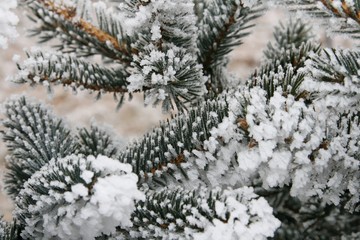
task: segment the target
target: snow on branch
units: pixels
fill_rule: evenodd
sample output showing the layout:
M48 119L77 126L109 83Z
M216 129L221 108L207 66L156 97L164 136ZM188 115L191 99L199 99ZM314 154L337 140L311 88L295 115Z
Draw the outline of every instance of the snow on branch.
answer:
M116 143L111 134L107 131L99 127L94 124L92 124L89 130L85 128L80 128L77 136L80 147L79 152L85 156L92 155L96 156L101 155L116 159L119 153L119 147Z
M116 68L118 69L102 67L97 64L93 64L83 59L80 59L73 54L63 54L60 52L43 52L37 49L34 49L28 53L27 52L28 57L22 64L18 64L19 72L14 76L8 79L16 83L29 83L32 85L41 84L45 86L48 86L60 84L66 87L71 87L75 91L78 89L84 89L100 93L104 92L117 93L121 94L127 92L127 84L126 80L127 74L121 67Z
M203 143L209 136L209 131L221 121L227 115L227 106L223 101L208 101L203 104L193 108L187 113L180 114L173 119L163 123L157 128L147 134L140 140L128 145L126 149L120 153L120 162L130 163L133 167L135 173L139 175L141 181L147 182L151 185L158 185L163 186L172 182L191 177L187 170L194 169L195 165L187 159L193 149L202 149Z
M162 107L165 112L176 108L182 111L185 107L184 103L190 102L203 95L205 91L204 87L204 83L206 79L203 75L201 66L196 62L196 58L191 54L188 53L184 48L173 47L165 51L157 50L148 50L141 53L135 57L133 62L134 70L132 74L126 79L129 83L128 88L130 92L137 91L144 88L148 89L145 93L145 104L152 104L156 105L160 102L162 102ZM150 48L153 46L149 44Z
M27 0L25 4L32 10L34 15L37 19L32 19L38 23L40 19L40 26L33 31L33 35L39 35L43 42L58 37L66 43L58 48L84 55L92 55L98 53L120 62L128 64L131 60L132 50L130 46L129 40L122 32L122 27L116 15L112 13L112 9L106 9L104 5L99 3L92 4L89 0L79 1L61 1L41 0L31 1Z
M290 9L290 10L301 14L302 18L309 18L306 16L310 16L319 20L320 20L322 26L329 26L325 29L327 29L328 33L339 33L345 36L349 36L359 40L360 36L360 6L357 0L289 0L273 0L269 2L285 6Z
M19 226L14 222L10 223L4 220L3 219L1 215L0 217L0 240L15 240L20 238L20 231L21 233Z
M135 209L135 201L145 200L145 195L137 189L137 176L133 174L131 166L100 155L96 158L92 156L85 157L81 155L71 155L64 158L54 159L47 163L28 180L16 199L16 208L15 213L21 224L25 226L21 234L22 238L31 238L36 239L41 238L50 239L55 237L62 239L94 239L103 235L116 233L116 227L126 228L132 226L130 217Z
M164 239L195 239L199 240L238 239L265 239L272 236L275 230L280 226L280 222L273 216L272 209L264 198L258 196L254 193L252 188L245 187L233 190L233 189L222 190L216 189L210 191L204 188L191 191L178 187L174 189L164 189L160 191L147 193L146 201L139 201L133 215L134 226L129 229L129 235L133 238L140 238L151 239L155 238Z
M260 16L260 9L255 7L250 8L245 6L241 1L233 0L229 1L219 0L213 0L204 3L205 5L202 17L198 24L199 28L199 35L197 41L199 52L199 61L203 64L205 74L210 76L209 82L207 84L207 89L216 93L220 93L223 89L223 84L222 80L217 78L215 73L218 66L224 67L227 62L226 58L227 54L233 50L233 48L242 44L242 39L249 34L249 29L255 25L251 22Z
M127 11L120 12L123 16L125 24L129 35L136 35L138 39L133 45L137 52L132 61L130 70L131 74L128 79L130 91L135 91L145 87L151 89L145 92L145 104L153 103L155 105L162 101L162 107L165 112L174 109L182 110L186 108L185 103L192 101L203 96L206 92L204 85L207 79L203 74L202 66L197 60L197 54L196 41L198 33L195 23L196 19L193 12L193 5L190 1L184 0L176 1L164 0L145 2L137 1L119 5Z
M6 102L3 138L9 149L8 166L9 170L5 180L6 187L16 202L15 221L11 224L5 224L0 219L0 233L15 239L20 230L22 238L97 239L266 239L325 238L342 237L357 238L360 206L360 112L360 53L355 49L321 49L313 40L308 25L296 19L275 29L275 40L266 46L264 63L249 79L247 84L223 91L228 81L226 56L248 33L254 19L260 14L258 4L261 0L123 0L115 11L106 7L105 3L86 0L26 0L25 3L39 20L39 27L36 31L44 41L59 37L62 52L50 53L36 51L29 53L28 59L18 65L20 72L14 78L15 82L46 85L59 84L79 89L120 94L144 91L145 104L161 104L165 111L173 109L183 110L125 148L119 145L109 132L95 126L79 129L74 137L63 122L44 107L22 97ZM290 5L293 10L302 10L324 20L332 30L359 36L359 1L274 0L273 2ZM91 63L80 57L101 54L104 58L101 65ZM187 109L190 100L194 105Z
M12 197L16 197L18 193L23 187L24 182L45 164L54 158L63 157L76 151L77 145L69 130L60 118L55 117L50 110L39 104L33 103L24 97L12 99L5 103L5 113L7 117L1 124L6 128L2 133L2 137L6 144L10 152L8 163L8 167L9 171L6 177L5 181L8 192Z
M320 45L313 43L313 37L311 29L307 25L299 19L294 20L290 20L285 24L281 23L275 30L273 34L275 41L269 43L264 51L265 58L262 64L250 77L247 83L249 87L259 86L266 90L268 98L272 97L277 88L281 87L285 94L291 94L299 98L304 93L299 90L300 85L304 81L305 75L303 72L299 71L304 65L306 60L310 57L311 54L319 52Z
M201 174L201 179L208 179L211 185L221 185L253 184L256 179L260 180L264 189L278 187L291 186L291 195L305 201L312 196L317 196L327 203L346 205L347 209L351 211L357 208L359 201L359 195L353 186L358 186L359 172L359 131L360 125L358 113L338 117L346 113L340 108L331 108L319 99L308 106L303 99L297 99L292 95L284 95L281 88L277 88L272 97L268 101L266 91L258 87L239 90L234 99L228 100L230 108L229 118L226 118L212 130L208 141L204 142L204 150L197 153L195 158L189 158L189 162L208 161L205 174ZM350 193L346 196L341 194L346 191Z
M313 54L310 59L306 61L306 65L304 71L308 73L303 88L305 90L312 93L313 96L323 102L327 106L335 109L341 113L358 113L360 105L360 52L351 50L345 50L325 49L319 54Z

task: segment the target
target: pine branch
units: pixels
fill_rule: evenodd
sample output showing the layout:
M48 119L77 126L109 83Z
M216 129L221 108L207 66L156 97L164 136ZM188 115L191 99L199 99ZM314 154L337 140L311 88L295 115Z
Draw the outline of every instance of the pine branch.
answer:
M303 98L303 92L300 92L299 89L301 85L305 78L305 73L297 73L296 69L293 68L291 64L288 64L284 69L280 66L276 68L270 65L263 66L260 70L262 72L255 72L252 77L252 79L248 83L250 88L255 86L259 86L265 90L266 90L268 98L271 98L278 87L281 87L285 94L289 94L293 95L297 98ZM276 72L273 71L276 70Z
M122 236L141 239L168 237L171 235L182 238L200 237L207 238L217 233L217 228L227 227L229 234L234 234L238 237L249 235L265 237L271 237L280 223L272 214L272 209L263 198L259 197L253 193L253 189L245 187L235 190L228 189L224 191L218 190L208 191L203 188L196 191L191 191L180 188L170 190L166 189L156 192L148 191L145 196L136 189L136 176L132 174L130 166L102 156L97 158L72 155L62 159L52 160L26 182L24 188L16 199L17 207L15 211L16 216L24 228L21 234L22 238L50 238L55 237L71 239L91 239L105 235L115 236L115 226ZM266 224L267 228L260 231L255 231L251 229L262 224ZM109 192L104 193L104 186ZM237 231L240 227L244 231Z
M126 71L120 68L116 69L102 67L97 64L93 64L69 54L55 53L46 53L36 50L27 54L28 58L22 65L18 65L20 72L10 80L16 83L29 83L32 85L41 84L48 86L59 84L66 86L71 87L75 90L79 88L98 92L100 95L102 92L106 92L123 95L127 90L127 85L126 78L128 75Z
M80 129L78 135L78 141L81 146L78 152L86 156L91 155L95 156L102 155L112 158L116 158L118 155L119 147L115 143L113 139L108 132L105 131L94 125L91 125L90 130L83 128Z
M204 67L204 71L206 75L211 76L207 85L208 90L217 94L222 92L223 88L221 80L216 78L213 69L219 65L223 66L227 64L226 55L242 43L242 39L249 34L249 29L255 25L250 22L260 16L260 10L256 8L252 9L245 7L241 1L232 0L229 2L221 0L215 0L207 3L201 21L198 23L200 32L198 37L199 61Z
M299 19L294 20L290 19L285 25L281 22L279 26L275 27L274 34L273 32L274 41L267 44L267 47L264 51L265 61L270 62L276 62L283 66L286 64L290 63L293 65L299 65L299 60L295 59L294 52L302 52L299 48L304 48L304 43L308 43L313 40L313 35L310 27ZM312 50L307 49L302 51L305 52L309 52Z
M312 198L305 202L291 196L289 187L284 187L282 188L254 191L259 195L264 197L274 209L274 216L279 219L282 223L281 227L276 230L274 239L291 239L298 240L306 238L317 239L330 239L335 237L339 238L345 235L350 235L357 232L357 226L360 220L360 215L357 213L352 214L345 210L340 206L328 205L321 201L316 197Z
M311 72L311 76L315 78L319 81L333 83L337 83L343 85L346 83L344 81L347 76L351 82L355 85L359 87L360 83L356 78L360 78L359 74L360 68L360 52L358 51L341 50L331 49L326 49L319 55L313 55L307 63L307 66Z
M132 64L135 68L135 70L127 80L129 82L128 89L132 92L141 89L149 89L145 91L145 104L151 104L156 105L162 101L162 109L166 112L176 107L178 110L182 110L186 109L186 103L193 101L203 95L204 91L204 78L201 67L196 62L193 56L184 49L175 47L171 49L165 50L150 50L140 53L139 56L135 57Z
M115 69L98 66L69 55L33 53L20 69L20 73L16 78L17 82L51 83L103 92L111 92L122 97L124 92L145 91L145 104L163 102L163 109L186 109L186 103L204 95L206 80L209 93L205 98L209 99L172 118L124 149L117 145L110 134L97 127L81 128L74 138L60 120L39 104L30 103L24 98L9 101L5 106L7 119L3 121L3 138L10 150L6 186L16 203L14 224L4 224L0 219L0 240L17 238L34 239L199 239L263 239L344 238L355 239L359 237L358 226L360 222L359 163L360 155L360 54L356 49L319 51L320 47L312 43L311 34L307 25L297 21L275 28L275 41L267 45L264 64L251 76L247 85L221 92L226 86L226 56L233 47L239 45L259 13L256 1L246 1L257 6L251 9L238 0L164 0L160 1L122 0L117 14L111 14L102 2L89 6L90 0L79 1L45 0L26 0L28 5L42 22L39 31L44 31L43 40L53 39L52 32L64 42L64 51L77 51L86 55L98 53L122 66ZM280 1L331 23L334 19L340 24L330 27L336 31L347 33L359 38L359 1L304 0ZM229 187L252 186L257 190L247 187L234 190Z
M81 239L93 239L104 234L114 233L117 226L124 228L131 226L130 217L135 208L135 202L139 200L145 200L145 195L136 188L137 176L131 172L131 166L103 156L94 157L94 156L85 157L81 155L70 155L64 158L53 159L32 175L30 179L25 183L16 200L15 216L24 229L20 235L25 239L51 239L55 238L72 240Z
M124 93L141 91L145 91L145 104L151 104L156 105L161 102L165 113L175 106L181 110L185 108L184 104L193 100L202 94L203 88L201 78L201 70L192 60L190 56L183 51L178 52L174 49L168 51L166 55L158 52L151 52L147 59L140 60L137 67L142 73L129 75L126 70L119 68L115 69L106 67L102 67L97 64L90 63L75 56L58 53L46 53L36 50L28 54L28 59L24 61L22 65L18 65L19 73L10 80L16 83L30 83L31 85L42 84L51 90L51 86L60 84L66 87L71 87L75 91L78 89L84 89L98 92L97 99L104 93L113 93L116 98L120 94L119 107L122 103L124 98ZM153 62L152 54L156 54L160 57ZM145 75L142 74L150 68L153 69Z
M28 179L45 164L54 158L62 157L75 152L77 148L77 144L70 134L70 131L66 128L61 119L57 118L51 114L49 110L38 104L31 103L23 97L8 101L5 105L7 118L2 123L6 129L2 132L2 137L6 144L10 152L10 158L8 164L9 171L5 178L6 188L11 196L15 198L23 187L24 182Z
M179 187L175 189L166 189L156 192L148 192L146 201L140 201L132 216L134 225L129 229L129 233L123 235L126 238L130 237L138 239L162 239L166 238L179 239L213 239L219 237L226 239L230 237L239 238L246 236L252 239L251 228L258 224L264 224L269 227L275 229L279 226L279 222L264 208L268 207L263 198L259 198L253 193L251 188L245 188L234 190L228 190L222 191L218 189L209 191L204 188L192 191L186 190ZM258 204L263 204L264 215L261 213L256 213L252 211L252 205ZM272 236L266 231L259 231L256 237L263 238ZM217 228L227 228L226 235L218 236ZM242 231L238 230L242 227Z
M203 147L203 142L210 137L210 130L215 126L221 122L223 118L227 116L227 105L221 101L208 101L194 109L190 109L188 113L177 116L171 120L163 123L157 128L146 135L140 140L129 145L125 150L120 153L120 161L132 165L135 173L139 176L140 182L146 182L157 185L166 185L166 182L173 180L175 175L182 175L178 178L188 178L187 173L182 168L188 164L192 165L192 163L187 163L187 158L191 151L196 149L201 150Z
M323 5L332 12L335 16L345 18L350 18L357 22L359 25L360 23L360 3L358 0L352 1L342 1L340 7L339 4L335 4L334 1L326 0L320 0Z
M119 5L118 9L121 10L126 11L129 13L134 13L138 11L140 7L146 6L150 4L151 2L151 0L147 1L137 0L113 0L116 2L121 2Z
M128 39L124 39L120 24L114 15L109 15L104 6L97 4L95 8L96 16L99 26L92 25L90 18L85 10L77 10L73 6L59 5L47 0L29 3L39 17L44 19L44 24L53 24L48 30L60 29L66 31L71 35L68 39L70 44L77 43L76 49L87 48L89 40L95 47L106 48L112 47L117 51L127 57L125 67L114 70L108 70L92 64L90 75L84 74L81 69L70 71L74 76L63 78L62 70L58 70L51 65L47 66L49 72L55 72L54 77L47 76L41 77L39 81L58 82L64 85L70 85L74 87L80 87L92 90L119 93L139 91L145 91L145 104L151 104L156 105L162 102L163 110L166 112L172 109L184 110L186 103L194 100L205 93L204 84L206 80L203 75L201 67L196 61L194 54L196 43L196 28L192 22L194 15L188 11L192 5L185 1L179 5L170 2L165 6L159 3L148 3L150 11L154 11L149 20L144 26L138 26L136 34L132 33ZM65 60L74 62L80 65L90 65L73 57ZM137 8L138 4L130 1L129 7ZM35 74L29 76L31 82L34 82ZM104 74L104 79L94 74ZM154 36L157 28L160 32ZM43 71L43 65L39 64L41 69ZM135 13L140 9L134 9ZM105 52L103 56L109 56ZM39 7L43 11L38 11Z
M131 17L124 19L125 23L130 25L128 29L129 34L137 34L139 40L135 42L134 47L138 52L131 64L132 68L132 75L128 78L129 88L132 92L145 87L151 90L145 92L145 104L153 103L155 105L162 101L162 107L165 112L176 108L179 110L187 109L185 103L193 101L201 96L205 93L204 84L206 79L203 75L202 66L197 62L196 53L196 46L197 28L194 23L197 19L193 13L193 6L189 1L183 0L176 2L166 0L164 3L155 1L147 3L142 3L142 1L136 1L128 3L128 13ZM141 9L145 9L150 13L141 19L137 16L143 16L138 5L145 4ZM138 24L133 23L140 20Z
M312 99L328 99L333 101L332 105L339 108L337 111L357 113L359 109L360 95L358 94L360 90L360 77L359 73L360 67L359 61L360 57L360 52L357 51L328 49L324 49L319 55L313 54L310 59L306 63L305 70L308 74L306 84L303 88L307 91L312 93Z
M84 14L81 10L88 6L74 6L60 5L50 0L42 0L30 1L25 2L33 12L36 18L42 20L42 26L33 31L33 35L40 35L42 43L59 36L64 44L59 45L59 49L77 53L84 53L81 55L91 55L99 53L107 57L129 65L132 58L133 51L130 46L131 39L124 36L122 32L122 28L115 16L106 12L103 6L99 4L95 12L95 17L98 21L99 26L94 25L94 20L89 17L85 18L81 18ZM91 4L86 0L83 4L88 5Z
M121 5L121 11L126 13L125 24L129 23L128 32L129 35L137 34L140 40L140 41L134 45L139 47L139 52L150 44L157 48L160 51L165 51L169 49L173 46L186 49L189 52L196 52L196 46L197 28L195 25L196 17L194 14L193 4L187 0L180 0L176 2L167 0L164 2L135 0L134 2L130 0ZM152 15L144 16L140 9L140 5L143 12L145 8ZM133 21L141 21L141 24L134 24ZM145 44L140 42L146 40Z
M358 0L343 1L321 0L290 0L282 1L276 0L275 2L281 5L284 5L294 12L303 12L309 15L322 21L322 26L328 26L327 29L332 32L342 34L346 36L349 36L355 39L360 39L360 4ZM336 21L336 24L331 24L333 17Z
M271 98L278 87L281 87L285 94L291 94L299 98L303 98L304 93L299 91L301 85L305 78L305 74L298 70L304 67L305 62L313 52L319 52L320 46L312 43L312 35L309 27L299 20L293 21L291 20L285 25L281 23L279 27L276 27L273 35L275 39L274 43L269 43L264 52L265 60L261 67L253 73L247 83L249 87L259 86L267 91L267 97Z

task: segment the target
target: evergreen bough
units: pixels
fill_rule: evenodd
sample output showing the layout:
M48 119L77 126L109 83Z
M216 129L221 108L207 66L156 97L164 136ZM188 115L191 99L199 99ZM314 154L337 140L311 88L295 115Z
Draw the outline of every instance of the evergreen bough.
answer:
M122 105L126 94L143 91L145 104L162 104L163 112L177 111L171 118L126 147L120 146L110 133L97 125L73 131L43 105L23 96L11 99L4 103L6 118L2 120L2 138L9 150L5 188L16 204L11 224L0 220L0 239L268 239L358 239L360 235L359 195L360 179L360 53L355 45L348 49L328 49L315 42L309 22L294 17L286 24L282 23L275 29L274 38L266 47L262 64L241 84L234 87L235 78L227 73L228 54L245 40L256 20L268 7L287 6L291 12L326 27L332 33L345 35L358 41L360 29L360 2L356 0L342 1L338 0L274 1L206 0L119 0L106 3L87 0L22 0L21 5L38 25L30 31L42 42L57 39L56 51L30 50L24 62L18 64L19 72L11 79L18 84L43 85L50 89L55 84L101 94L111 93ZM101 63L92 63L92 55L101 55Z

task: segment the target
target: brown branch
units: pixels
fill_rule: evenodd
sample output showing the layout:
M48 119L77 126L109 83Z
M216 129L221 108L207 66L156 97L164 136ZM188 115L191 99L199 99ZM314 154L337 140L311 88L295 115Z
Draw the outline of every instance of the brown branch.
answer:
M105 44L109 41L115 49L125 55L129 55L132 53L136 53L136 49L133 49L129 52L125 43L120 44L116 37L110 35L110 34L103 31L95 26L91 23L81 18L77 19L76 16L76 9L73 7L60 6L56 5L53 1L49 0L36 0L42 3L48 10L55 13L60 16L65 20L70 22L77 27L91 36L95 37L98 41Z
M170 160L169 162L165 163L161 163L155 167L154 167L150 169L150 173L153 174L157 171L160 171L169 164L173 164L177 166L180 166L180 164L186 162L186 161L185 157L183 153L180 153L178 156ZM148 175L146 172L144 175L145 179L148 179Z
M128 92L127 88L125 88L122 86L111 86L111 87L96 85L98 84L81 83L74 81L76 80L70 79L63 79L59 77L50 79L48 76L42 76L39 81L43 82L47 81L51 83L55 83L59 80L61 82L63 86L71 86L75 82L77 86L81 86L89 90L98 91L103 90L107 92L116 93L124 93ZM34 79L35 75L30 74L26 77L32 81L31 84L35 84L37 83Z
M238 8L235 4L231 10L231 13L228 19L226 20L228 20L222 29L219 33L213 44L212 44L210 53L206 56L203 62L204 70L209 74L211 74L212 69L212 65L215 57L214 56L215 54L222 42L226 37L232 25L236 23L235 15ZM213 84L210 78L206 84L205 84L208 91L211 92L219 93L223 91L221 84L218 85L220 86L214 86L220 89L217 89L219 90L213 89Z
M351 8L344 0L342 0L342 4L341 6L342 10L346 15L348 17L354 20L359 24L360 24L360 11L358 11L354 13ZM334 15L338 17L343 17L339 11L338 9L333 6L333 0L320 0L325 7L332 12L333 12Z
M216 38L214 42L215 44L212 45L212 52L209 52L211 53L207 55L203 63L204 66L208 66L210 69L215 57L213 56L217 50L217 49L220 45L222 41L226 38L227 34L228 33L231 26L236 23L235 18L237 7L235 4L231 10L231 13L227 22L219 33L217 38Z

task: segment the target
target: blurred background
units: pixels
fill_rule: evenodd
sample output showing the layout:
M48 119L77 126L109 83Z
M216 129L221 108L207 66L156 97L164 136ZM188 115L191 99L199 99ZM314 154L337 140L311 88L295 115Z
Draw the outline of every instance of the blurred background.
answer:
M137 94L132 101L126 101L123 106L116 112L116 103L111 95L104 95L99 101L95 101L95 96L90 95L86 92L79 92L75 95L70 91L65 91L61 86L55 87L53 92L50 96L46 89L41 86L35 88L25 85L16 85L6 80L6 77L16 73L16 66L12 59L15 54L24 57L24 49L36 45L36 38L31 38L27 37L27 29L31 28L32 23L27 19L26 14L20 10L17 11L20 21L18 29L20 37L5 50L0 49L0 105L11 95L24 94L40 101L45 102L53 109L54 113L63 118L73 128L84 126L89 126L92 121L111 126L118 135L128 141L138 138L144 133L157 125L159 121L168 117L168 115L163 114L159 108L154 108L150 106L144 108L142 94ZM244 39L244 44L233 51L230 55L230 61L228 67L230 71L241 79L245 79L259 64L262 58L262 51L265 47L268 41L272 40L272 33L275 25L287 18L287 13L281 10L272 10L263 15L261 18L257 19L257 25L252 29L252 33L248 37ZM13 204L5 194L1 180L0 181L0 215L4 215L5 220L11 220L11 212L13 208ZM321 29L318 31L320 40L326 45L333 44L347 46L351 45L351 41L342 39L331 39L327 38ZM5 165L6 147L0 139L0 179L5 175ZM0 111L0 120L5 116ZM41 45L42 49L50 46Z

